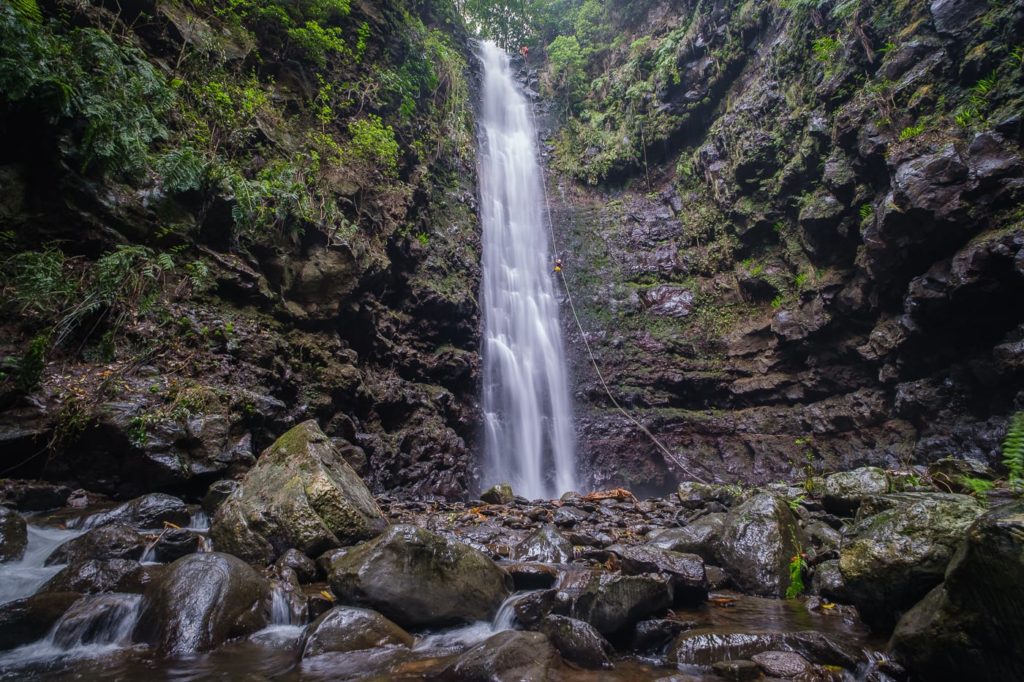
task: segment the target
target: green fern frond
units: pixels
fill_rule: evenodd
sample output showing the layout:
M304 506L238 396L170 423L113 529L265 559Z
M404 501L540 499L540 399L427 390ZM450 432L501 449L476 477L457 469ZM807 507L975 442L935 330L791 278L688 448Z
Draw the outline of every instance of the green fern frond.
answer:
M1009 426L1002 445L1003 463L1007 467L1009 479L1011 486L1019 486L1024 472L1024 411L1018 411L1011 417Z
M14 11L22 20L33 23L42 23L42 14L40 9L36 0L9 0L11 6Z

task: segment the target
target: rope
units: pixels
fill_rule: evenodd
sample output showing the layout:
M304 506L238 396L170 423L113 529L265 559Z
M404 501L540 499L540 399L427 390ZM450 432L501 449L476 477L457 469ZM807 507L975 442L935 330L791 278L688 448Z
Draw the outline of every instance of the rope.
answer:
M578 316L564 271L559 270L559 275L563 285L572 315L592 365L602 387L613 406L627 419L648 436L651 440L681 471L692 479L705 484L709 482L695 474L644 425L623 408L615 398L610 389L601 371ZM541 182L545 209L547 214L548 230L553 252L553 257L557 258L559 252L554 234L554 225L551 218L550 205L548 201L546 183L542 177Z

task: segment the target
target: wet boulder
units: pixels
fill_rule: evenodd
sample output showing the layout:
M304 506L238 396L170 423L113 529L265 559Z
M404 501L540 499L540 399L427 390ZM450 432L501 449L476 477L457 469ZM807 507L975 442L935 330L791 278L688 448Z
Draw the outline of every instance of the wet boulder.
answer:
M287 568L293 571L299 583L304 584L312 582L316 580L318 576L318 569L315 562L304 554L294 549L288 549L275 563L275 567L279 572L283 569Z
M120 523L143 529L153 529L162 528L166 522L185 527L190 521L191 515L183 501L173 496L161 493L153 493L136 498L107 511L86 516L67 525L73 527L90 529L114 523Z
M438 675L438 679L448 680L452 682L489 682L493 680L515 680L525 682L542 682L551 678L560 665L559 655L547 637L541 633L510 630L498 633L462 653Z
M863 467L850 471L834 473L826 477L824 482L823 501L825 509L834 514L847 515L855 512L863 499L887 493L890 489L890 482L885 471L876 467Z
M540 624L537 630L546 635L564 659L586 669L608 669L613 667L609 658L613 650L609 642L589 624L579 620L557 615L548 615Z
M165 529L153 543L153 558L158 562L172 562L181 557L198 551L202 547L203 539L198 533L182 528L175 529Z
M1024 639L1024 591L1021 586L1021 577L1024 573L1024 503L1018 502L986 512L968 528L965 540L949 564L944 584L936 588L902 617L892 636L890 647L906 663L912 674L923 679L978 680L984 682L1024 678L1024 657L1021 653L1021 643Z
M522 541L512 550L512 559L519 561L533 561L556 564L567 563L573 559L573 547L571 542L563 536L552 525L544 525Z
M503 563L502 568L511 576L515 590L529 590L544 589L552 587L558 579L559 572L556 568L546 564L537 562L516 562L514 563Z
M140 598L138 595L109 593L84 596L75 602L62 616L53 629L50 636L56 646L65 649L91 644L125 644L129 642L134 621L133 616L136 612Z
M660 653L679 633L694 627L694 621L681 621L664 618L666 619L652 619L641 621L636 624L631 642L632 647L635 651Z
M791 678L810 673L812 669L810 662L798 653L787 651L769 651L753 655L750 659L758 665L765 675L776 678Z
M481 500L489 504L509 504L514 500L515 496L512 487L507 483L501 483L490 487L479 496Z
M806 544L796 520L786 503L777 495L761 492L731 510L725 519L720 551L723 566L737 586L743 591L765 596L783 597L788 589L790 580L789 565L791 560Z
M21 511L44 511L64 506L67 502L72 490L66 486L42 481L7 479L0 483L0 506L8 507Z
M170 564L160 577L149 585L145 591L142 609L135 632L135 640L154 646L161 655L182 654L212 649L230 638L247 635L264 627L268 621L270 602L270 583L250 566L236 557L222 553L191 554Z
M490 558L473 548L414 526L398 525L389 528L379 537L349 549L331 560L328 575L329 584L341 602L371 608L406 628L450 625L490 619L510 592L511 580Z
M902 614L942 581L947 566L968 527L982 512L982 507L974 498L962 495L931 493L903 493L883 496L861 504L863 516L848 530L840 552L839 565L844 583L844 594L858 609L862 617L873 629L884 631L892 628Z
M23 556L27 543L27 525L21 515L5 507L0 507L0 563L18 560Z
M81 595L76 592L41 592L26 598L16 600L0 605L0 650L10 649L36 641L46 634L64 613Z
M211 517L214 516L217 510L224 501L241 485L238 481L230 479L222 479L211 484L203 498L201 504L203 511Z
M340 606L331 609L316 619L306 630L299 648L302 659L332 652L345 652L394 645L412 646L414 640L412 636L396 624L375 611L356 607Z
M384 530L387 523L366 486L313 420L298 425L282 436L263 453L237 489L220 505L212 522L210 535L218 549L254 562L269 563L289 548L295 548L309 556L318 556L328 549L348 545L374 537Z
M707 600L708 584L703 560L698 555L676 552L649 545L639 545L629 546L613 545L607 549L618 556L622 573L628 575L638 575L652 573L658 573L668 577L673 593L673 604L678 605L695 606Z
M39 592L63 592L98 593L114 591L123 580L139 568L139 562L128 559L89 559L75 562L65 567L42 586Z
M668 550L699 555L706 561L714 563L720 562L719 550L721 539L725 526L726 513L713 513L703 516L682 528L671 528L660 531L652 535L648 544Z
M145 550L147 543L144 537L132 527L122 523L111 523L91 530L58 546L45 560L45 565L71 564L91 559L126 559L137 560L141 558Z
M571 596L570 616L588 622L601 634L611 636L631 628L638 622L664 612L672 603L672 589L669 580L665 576L647 575L630 576L603 573L590 576L576 595Z
M726 631L702 628L684 631L673 642L668 651L668 662L678 665L694 665L709 666L717 661L748 659L765 652L782 650L795 652L816 663L839 666L854 669L860 658L859 652L821 633L813 631L785 632L771 632L738 630Z

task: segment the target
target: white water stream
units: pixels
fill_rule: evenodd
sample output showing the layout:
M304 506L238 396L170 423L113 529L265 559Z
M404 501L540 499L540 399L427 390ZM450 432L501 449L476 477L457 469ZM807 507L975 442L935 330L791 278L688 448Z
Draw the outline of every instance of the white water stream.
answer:
M571 407L563 345L559 326L558 303L554 296L553 263L545 217L544 195L531 107L515 83L507 54L491 42L482 42L479 52L483 67L482 106L479 124L484 134L479 156L480 212L483 234L483 288L484 332L483 355L483 406L485 422L484 485L509 482L516 493L532 498L553 497L577 487Z

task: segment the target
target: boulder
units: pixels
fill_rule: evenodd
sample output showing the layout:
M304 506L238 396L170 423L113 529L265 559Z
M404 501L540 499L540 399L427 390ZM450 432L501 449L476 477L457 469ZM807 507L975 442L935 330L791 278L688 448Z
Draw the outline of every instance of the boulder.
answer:
M632 627L640 621L663 612L672 604L672 590L669 580L663 576L647 575L630 576L601 573L590 576L576 593L569 596L571 603L569 616L589 622L602 635L612 636Z
M1020 644L1024 639L1024 593L1020 579L1024 572L1024 503L1017 502L988 512L972 523L966 533L966 539L949 564L944 584L934 589L899 620L889 646L907 665L911 673L923 679L950 680L968 679L989 682L1024 678L1024 661Z
M394 623L375 611L355 607L339 606L331 609L316 619L306 630L299 648L302 659L332 652L346 652L392 645L412 646L414 640L410 634Z
M294 549L289 549L279 557L275 563L275 567L279 571L286 568L292 570L300 583L304 584L312 582L316 580L318 576L318 570L315 562L304 554Z
M707 600L708 584L703 560L698 555L676 552L649 545L639 545L629 546L613 545L607 549L619 557L622 574L637 575L648 573L659 573L668 577L673 591L673 604L678 605L695 606Z
M881 631L890 630L902 614L942 581L947 566L966 529L982 512L981 504L970 496L935 493L901 493L882 496L862 503L862 516L848 531L840 552L839 564L845 586L844 593L872 628Z
M816 663L839 666L854 669L859 661L859 651L844 645L817 631L775 632L709 629L686 630L678 636L669 648L668 662L678 665L697 665L708 666L720 660L748 659L764 652L782 650L795 652Z
M558 653L546 636L540 633L510 630L498 633L462 653L438 675L437 679L455 682L491 682L495 680L515 680L519 682L543 682L552 678L560 663Z
M713 513L703 516L682 528L669 528L652 535L649 544L658 547L678 552L696 554L702 557L707 562L717 563L721 560L719 553L720 542L725 526L726 513Z
M132 527L122 523L112 523L91 530L58 546L45 560L45 565L73 564L91 559L101 560L106 559L126 559L137 560L141 558L147 545L145 538Z
M937 32L958 36L965 33L970 24L988 8L988 4L982 0L931 0L930 9Z
M812 667L808 660L798 653L786 651L769 651L752 656L751 660L758 665L765 674L771 677L782 678L792 678L809 673Z
M153 560L160 562L172 562L181 557L198 551L202 545L202 538L199 534L183 528L178 529L167 529L161 533L153 546Z
M340 602L373 608L405 628L440 626L491 619L510 592L511 580L490 558L473 548L414 526L396 525L377 538L354 547L332 559L328 574L329 583Z
M651 652L660 653L679 633L694 627L694 622L681 621L668 619L652 619L641 621L636 624L631 642L632 649L641 652Z
M191 515L184 502L173 496L161 493L153 493L136 498L105 512L96 513L76 520L68 524L70 527L91 529L114 523L121 523L141 529L152 529L163 528L165 521L180 526L187 526L191 519Z
M847 515L854 513L863 499L870 497L887 493L890 489L890 482L885 471L876 467L864 467L850 471L834 473L825 478L823 496L823 502L825 509L834 514Z
M74 592L44 592L0 605L0 650L10 649L36 641L45 635L63 614L82 595Z
M218 549L254 562L269 563L289 548L296 548L308 556L317 556L329 549L356 543L376 536L388 525L367 488L312 419L294 427L262 453L257 463L244 478L241 486L220 505L212 522L210 534Z
M511 486L507 483L501 483L490 487L479 496L481 500L489 504L510 504L514 499L514 493Z
M527 590L546 589L552 587L558 579L559 573L555 567L540 562L518 562L501 564L502 568L511 576L515 590Z
M67 486L41 481L10 479L5 479L0 485L0 506L10 507L20 511L44 511L64 506L67 502L72 490Z
M139 561L127 559L88 559L69 564L49 580L40 588L39 592L65 592L92 593L110 592L116 590L121 582L140 567Z
M761 492L731 510L725 520L720 550L723 566L737 586L743 591L766 596L783 597L788 589L790 580L789 565L791 560L806 544L796 520L785 501L774 495Z
M129 644L134 617L137 612L140 596L131 594L108 593L83 596L78 600L63 614L50 633L49 638L56 647L67 650L77 646L92 644Z
M204 511L208 516L213 517L220 506L241 484L238 481L230 479L222 479L211 484L202 500L201 505Z
M613 667L609 658L613 650L610 644L588 623L575 619L557 615L548 615L540 624L537 630L546 635L564 659L586 669L609 669Z
M551 525L544 525L522 541L512 550L512 559L519 561L533 561L556 564L568 563L574 558L572 543L563 536Z
M251 567L236 557L221 553L190 554L170 564L162 575L147 587L134 639L154 646L161 655L176 655L212 649L230 638L247 635L264 627L268 621L271 597L270 583Z
M751 660L726 660L716 662L710 666L716 675L732 682L745 682L761 678L761 671L759 666Z
M5 507L0 507L0 563L19 560L23 555L28 542L26 521L19 514Z

